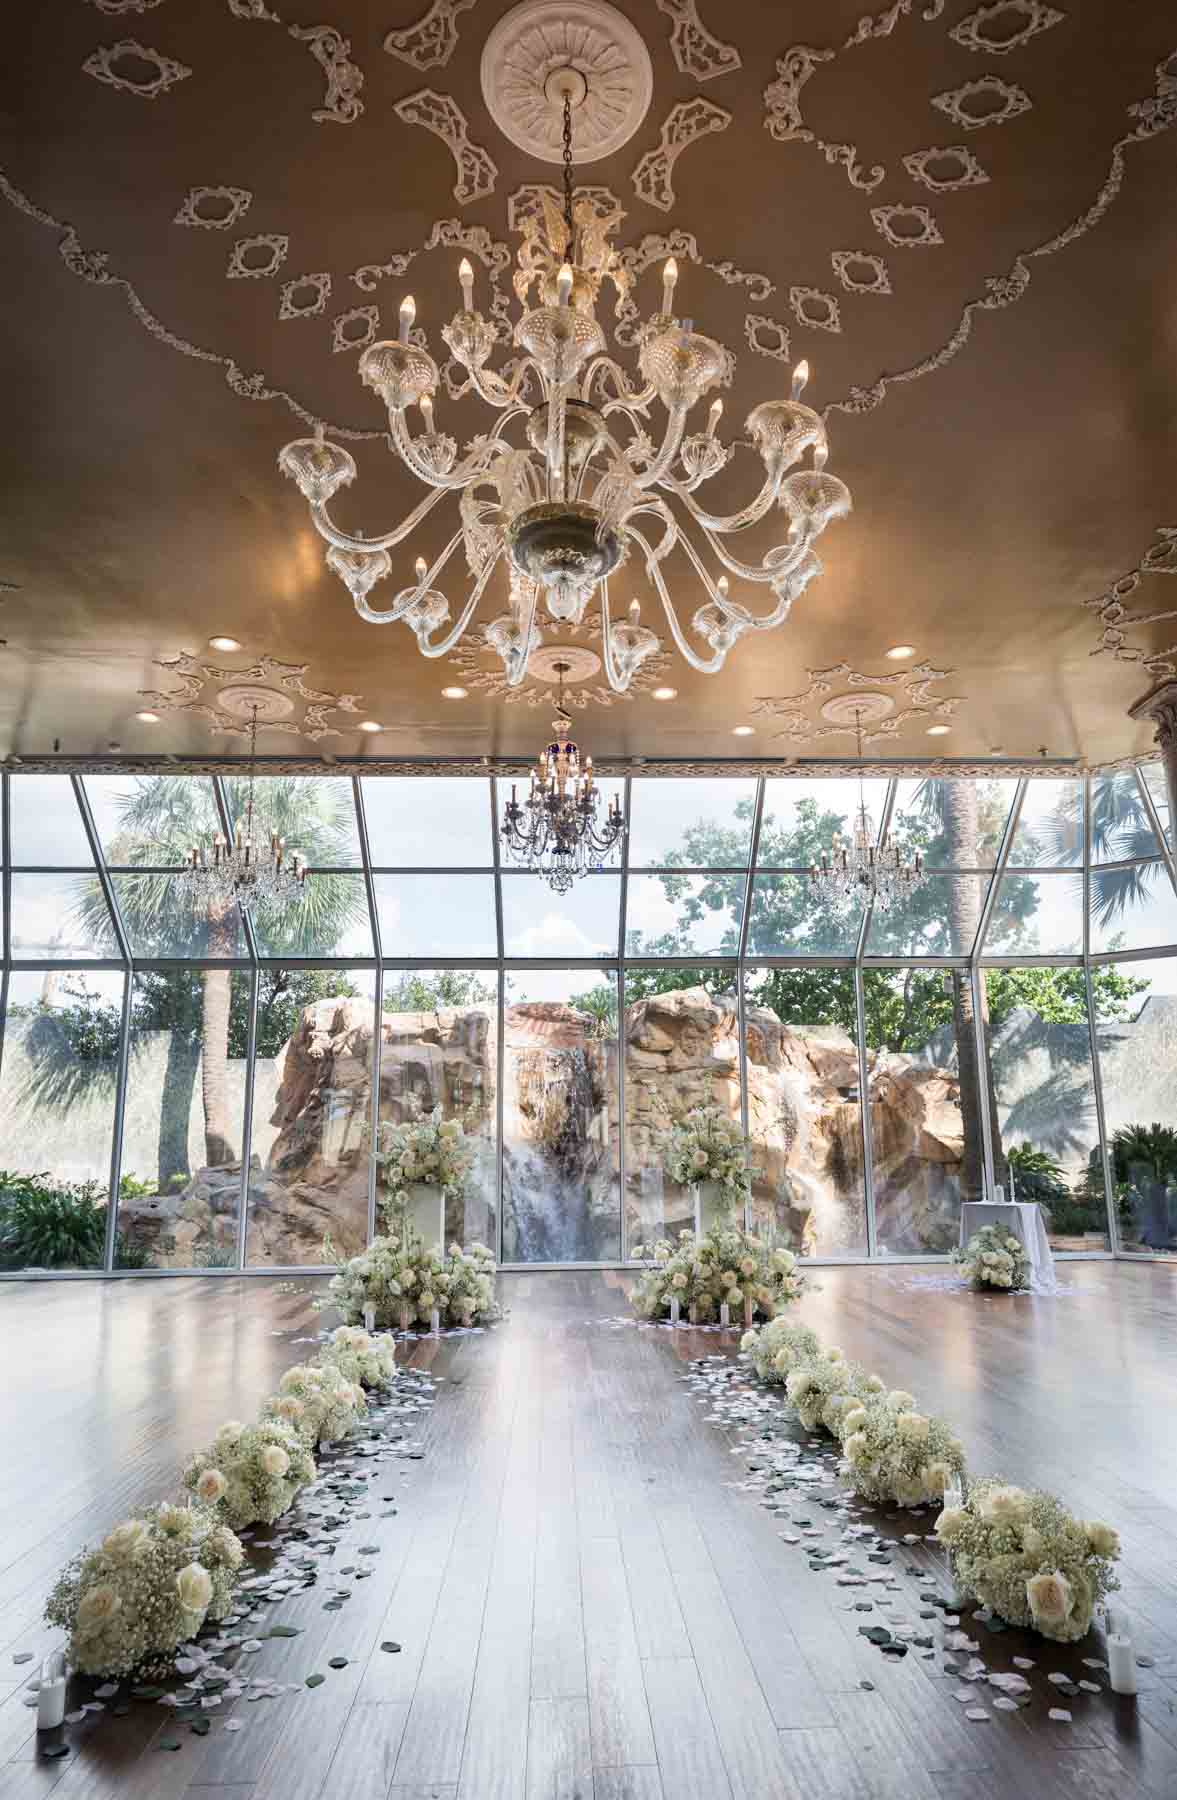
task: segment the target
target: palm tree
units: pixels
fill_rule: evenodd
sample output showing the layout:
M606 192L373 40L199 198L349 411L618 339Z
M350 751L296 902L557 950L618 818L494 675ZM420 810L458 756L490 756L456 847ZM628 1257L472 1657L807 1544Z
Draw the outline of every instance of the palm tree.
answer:
M136 777L131 787L117 798L119 830L107 850L107 864L150 871L118 880L117 901L135 955L144 958L240 958L241 930L236 907L212 904L198 912L180 892L177 875L189 845L205 843L222 828L210 780L185 776ZM168 1119L179 1120L180 1144L184 1140L197 1056L200 1060L207 1165L214 1168L236 1160L228 1096L228 1058L232 971L225 967L201 969L199 1036L190 1005L169 1007L172 1041L161 1109L161 1152ZM313 866L354 863L350 790L331 780L280 776L263 781L264 836L272 827ZM302 901L283 912L259 907L255 916L260 940L274 958L320 954L366 913L366 901L360 877L337 873L308 876ZM87 879L75 903L76 920L95 942L112 946L115 938L98 881ZM231 820L244 808L244 780L226 784ZM177 968L174 980L190 991L190 973ZM175 1162L175 1144L166 1161Z
M1090 914L1104 928L1148 903L1154 883L1169 881L1159 846L1133 774L1098 777L1092 781ZM1042 823L1042 849L1045 857L1061 865L1083 864L1082 785L1068 783L1053 813ZM1103 866L1109 862L1124 864L1118 867ZM1081 884L1081 873L1074 878Z

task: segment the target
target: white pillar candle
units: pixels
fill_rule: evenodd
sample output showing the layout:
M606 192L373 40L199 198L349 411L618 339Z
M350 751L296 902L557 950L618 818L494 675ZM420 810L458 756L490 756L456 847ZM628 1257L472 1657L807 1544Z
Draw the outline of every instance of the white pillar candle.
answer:
M1113 1692L1122 1695L1135 1695L1137 1691L1137 1680L1135 1654L1132 1638L1122 1624L1120 1629L1109 1633L1106 1640L1110 1685Z
M698 1311L697 1304L692 1302L689 1307L689 1311L688 1315L690 1324L695 1326L698 1322Z
M370 1303L365 1305L363 1310L364 1328L369 1333L374 1332L376 1321L376 1308Z
M66 1680L64 1654L56 1651L42 1665L37 1705L37 1730L52 1730L62 1725L64 1717Z
M672 1326L676 1326L680 1323L681 1309L681 1303L678 1295L672 1295L670 1299L670 1322Z
M438 1308L434 1307L431 1312L430 1321L430 1334L436 1336L440 1334L440 1313Z
M751 1329L753 1324L754 1310L754 1303L753 1298L750 1294L746 1294L744 1300L744 1323L746 1329Z
M400 1330L407 1333L410 1328L410 1309L406 1301L402 1301L399 1311L399 1322Z
M726 1329L730 1327L730 1306L727 1301L723 1301L720 1306L720 1324L722 1328Z

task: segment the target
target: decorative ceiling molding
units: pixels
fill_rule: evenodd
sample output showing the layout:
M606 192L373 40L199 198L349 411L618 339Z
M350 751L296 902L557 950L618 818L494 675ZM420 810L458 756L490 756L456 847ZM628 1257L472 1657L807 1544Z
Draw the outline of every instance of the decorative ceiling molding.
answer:
M264 0L227 0L230 15L243 20L281 23L280 16L268 8Z
M143 13L161 4L163 0L89 0L99 11L107 15L120 15L128 12Z
M925 205L892 204L871 208L871 218L876 228L888 243L896 248L932 247L942 245L943 239L934 217ZM919 227L911 230L895 229L901 223Z
M745 315L744 326L746 339L753 352L786 363L790 363L790 330L783 322L763 315L749 313Z
M118 90L147 99L157 98L191 75L191 68L133 39L124 39L113 45L99 47L82 64L83 71L97 80ZM147 65L155 71L154 75L137 79L124 67L120 72L119 63L134 69Z
M643 155L633 170L632 183L639 198L663 211L671 210L677 198L672 182L674 165L685 149L702 136L726 129L732 120L732 114L703 97L675 104L661 128L659 146Z
M327 87L322 106L312 111L312 119L318 122L354 123L365 109L359 95L364 79L362 71L350 61L350 43L335 27L321 25L307 28L291 25L288 35L301 42L305 42L326 75Z
M156 660L155 666L167 671L179 681L179 687L161 690L140 690L139 696L155 710L183 713L203 720L214 732L248 737L251 727L249 708L243 710L235 690L257 684L272 691L268 718L259 713L257 731L300 736L312 741L345 735L331 720L336 713L353 714L361 710L361 695L341 694L308 686L303 679L310 665L287 663L265 654L245 669L229 669L206 663L187 652ZM305 703L300 716L293 696Z
M679 72L693 76L700 83L739 69L742 65L741 58L735 46L725 43L714 36L700 20L696 0L657 0L658 9L673 20L669 45Z
M955 671L937 669L925 661L901 671L877 675L860 672L843 662L826 669L808 669L809 685L797 695L757 697L750 710L753 716L769 717L784 724L773 736L774 741L784 739L795 745L855 734L861 716L864 744L873 744L895 737L909 723L952 719L965 697L932 695L931 685L950 679ZM890 696L877 690L893 688L903 706L897 711ZM851 690L832 699L838 686ZM813 717L815 706L820 719Z
M173 217L173 224L204 229L225 230L235 225L248 210L253 198L251 191L235 186L192 186Z
M949 35L954 42L971 51L995 55L1005 55L1023 47L1032 37L1062 22L1067 15L1039 0L993 0L992 4L982 5L951 29ZM1024 22L1012 30L1002 28L1019 19Z
M1033 104L1028 94L1020 86L1006 82L996 75L988 74L955 89L933 96L931 104L944 113L964 130L970 131L1003 124L1031 110ZM971 111L967 103L973 99L992 103Z
M351 309L335 316L332 322L332 353L360 350L375 341L380 323L380 315L377 306L369 305ZM357 325L361 328L355 332L350 328Z
M900 18L910 16L915 0L895 0L893 4L877 15L867 15L860 19L855 29L842 47L847 49L871 40L890 36ZM940 17L944 10L945 0L930 0L921 8L920 17L926 22L931 22Z
M762 90L765 109L764 127L776 141L809 143L821 150L828 164L843 166L851 186L870 193L886 178L885 165L873 165L868 172L858 160L856 145L826 142L804 125L800 105L801 91L819 64L834 60L834 50L818 50L795 45L776 61L777 79Z
M471 141L465 116L452 98L427 87L397 102L392 109L404 123L420 126L442 139L454 158L457 177L453 191L455 198L463 205L494 192L499 170L487 150Z
M413 26L387 32L383 45L386 52L421 71L448 64L458 44L457 17L474 7L476 0L433 0L429 9Z
M563 206L562 194L553 186L545 183L524 183L510 195L507 202L507 223L509 232L519 233L525 221L533 220L543 223L545 216L545 203ZM590 207L595 218L623 220L627 215L618 199L607 186L577 184L574 189L574 205Z
M559 643L546 643L532 658L532 667L545 678L537 681L530 676L518 687L509 686L502 664L491 647L481 642L460 642L446 664L460 675L463 684L493 699L533 709L554 707L558 696L548 671L558 652L567 647L570 668L566 671L564 697L567 706L582 711L590 705L609 707L616 701L628 701L648 692L665 678L671 659L668 653L660 649L642 663L626 692L618 695L606 685L590 687L585 683L602 668L599 656L579 645L564 646ZM580 623L564 622L552 628L563 638L601 638L602 622L599 611L592 611ZM495 658L495 666L487 667L487 657Z
M325 310L333 286L329 272L319 272L296 277L283 284L280 294L280 303L277 316L280 321L285 321L320 316ZM299 300L305 294L308 298Z
M986 278L984 294L966 302L952 336L930 355L904 370L882 374L870 387L854 386L843 399L831 402L824 409L824 417L835 411L853 414L871 411L882 403L890 386L919 380L953 360L970 338L975 312L998 310L1017 302L1031 283L1031 261L1055 255L1087 234L1105 216L1121 190L1126 172L1126 152L1134 145L1146 142L1177 126L1177 76L1170 68L1177 56L1177 48L1154 67L1155 94L1130 105L1127 112L1138 124L1114 143L1108 172L1093 202L1061 230L1033 248L1020 254L1007 272Z
M254 235L239 239L233 244L226 268L226 279L265 279L274 276L285 261L289 248L289 237L284 234L267 234ZM267 261L250 261L249 256L256 251L268 251Z
M841 333L840 307L836 298L815 288L807 286L792 286L789 291L789 304L798 322L803 326L835 333Z
M643 35L635 25L607 0L519 0L489 31L480 57L481 92L491 119L509 140L537 160L554 165L562 162L562 107L553 82L561 71L575 70L584 88L576 112L577 165L582 166L614 154L637 133L649 109L653 91L653 67Z
M1097 614L1103 627L1098 645L1091 655L1110 654L1115 660L1139 665L1158 681L1177 677L1177 642L1155 651L1128 641L1128 631L1177 619L1177 606L1160 610L1133 610L1125 602L1139 590L1146 575L1177 574L1177 527L1159 527L1154 541L1135 567L1116 581L1103 594L1083 601L1084 608Z
M852 778L1005 779L1055 780L1087 773L1097 774L1156 761L1149 755L1090 765L1076 759L1010 758L966 759L898 757L863 760L785 755L776 758L684 759L594 755L594 773L598 778L681 779L771 778L840 779ZM359 775L394 779L449 777L485 780L490 776L526 778L534 765L534 756L402 757L369 754L340 756L325 752L315 756L267 756L256 761L259 775ZM172 755L131 756L120 753L90 756L31 753L0 758L0 765L14 773L169 775L183 774L238 776L248 764L247 755L178 756Z
M933 192L948 192L988 183L990 178L971 150L964 146L946 146L926 149L904 155L903 165L911 176Z
M850 293L888 295L892 292L887 265L882 257L870 252L858 251L833 251L831 255L831 263L844 288ZM874 279L864 281L856 271L869 268Z

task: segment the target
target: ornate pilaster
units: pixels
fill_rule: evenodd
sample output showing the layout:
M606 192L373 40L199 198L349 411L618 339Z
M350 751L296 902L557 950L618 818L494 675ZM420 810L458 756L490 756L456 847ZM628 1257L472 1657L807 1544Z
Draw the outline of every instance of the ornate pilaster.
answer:
M1129 716L1135 719L1150 719L1156 724L1155 740L1161 752L1167 787L1170 819L1177 821L1177 680L1165 679L1129 708Z

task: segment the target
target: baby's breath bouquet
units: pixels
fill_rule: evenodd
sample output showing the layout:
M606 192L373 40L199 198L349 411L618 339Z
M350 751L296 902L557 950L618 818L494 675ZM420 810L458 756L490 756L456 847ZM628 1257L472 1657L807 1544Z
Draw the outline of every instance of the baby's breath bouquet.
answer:
M293 1422L272 1416L248 1427L231 1420L220 1428L212 1445L191 1457L183 1477L185 1487L204 1505L216 1509L227 1523L239 1529L257 1522L271 1524L289 1509L299 1489L315 1478L316 1468L307 1443Z
M669 1314L671 1300L677 1297L685 1315L693 1308L700 1323L718 1319L720 1306L726 1301L733 1319L748 1312L767 1318L800 1295L805 1280L791 1252L782 1249L772 1250L759 1239L734 1226L718 1225L698 1238L689 1230L681 1231L676 1245L662 1238L649 1246L635 1245L630 1255L636 1260L652 1260L654 1266L644 1273L630 1299L640 1317L655 1319Z
M244 1549L235 1535L208 1507L163 1504L127 1519L112 1529L97 1549L82 1552L69 1563L52 1590L46 1606L46 1620L68 1633L67 1659L72 1667L86 1674L105 1677L127 1676L150 1659L169 1656L210 1618L219 1620L229 1612Z
M382 1172L387 1192L380 1200L381 1212L386 1224L394 1223L399 1228L407 1201L406 1187L414 1183L440 1188L449 1197L460 1198L464 1192L476 1149L460 1120L444 1120L440 1106L427 1114L420 1114L400 1124L384 1123L380 1128L375 1161Z
M367 1411L362 1386L349 1380L339 1368L329 1363L295 1364L281 1376L278 1393L270 1398L264 1409L265 1416L291 1425L312 1449L322 1442L333 1442L347 1437Z
M483 1244L473 1244L466 1250L453 1243L445 1254L439 1248L426 1249L420 1237L411 1229L406 1235L378 1236L363 1253L341 1264L318 1308L338 1310L349 1324L363 1319L365 1306L374 1307L376 1325L407 1329L419 1322L428 1325L435 1307L447 1323L468 1325L499 1317L494 1288L496 1267L493 1256Z
M846 1411L858 1404L867 1391L868 1373L861 1365L847 1361L839 1347L821 1348L815 1355L798 1359L785 1377L786 1395L805 1429L812 1431L823 1429L838 1438L841 1419Z
M469 1326L481 1320L490 1320L501 1316L495 1296L496 1265L491 1250L479 1243L474 1243L466 1251L454 1242L450 1247L445 1267L447 1318L451 1324Z
M723 1188L725 1201L734 1209L742 1209L751 1191L742 1130L715 1104L704 1104L691 1109L672 1125L663 1147L663 1167L670 1179L682 1187L705 1182L716 1182Z
M944 1419L917 1411L914 1397L898 1389L885 1393L868 1393L842 1412L834 1432L842 1444L850 1484L859 1495L876 1505L894 1502L902 1506L916 1506L942 1497L947 1486L963 1478L965 1463L963 1447Z
M326 1346L319 1352L315 1360L318 1366L333 1366L350 1382L369 1390L384 1388L392 1384L396 1374L395 1345L387 1337L377 1340L361 1327L342 1325L335 1330Z
M779 1316L760 1327L747 1331L741 1341L741 1350L749 1359L757 1375L766 1382L783 1384L790 1370L799 1363L816 1357L820 1351L820 1341L812 1328Z
M1031 1264L1024 1245L1018 1237L995 1224L981 1227L972 1237L964 1250L953 1251L952 1259L976 1291L990 1286L1003 1291L1023 1290L1030 1286Z
M993 1477L973 1484L963 1505L942 1511L935 1530L950 1555L955 1575L963 1587L1010 1624L1034 1630L1055 1641L1076 1641L1088 1632L1095 1607L1119 1586L1113 1567L1120 1550L1118 1534L1104 1522L1075 1519L1055 1496L1039 1490L1025 1490Z

